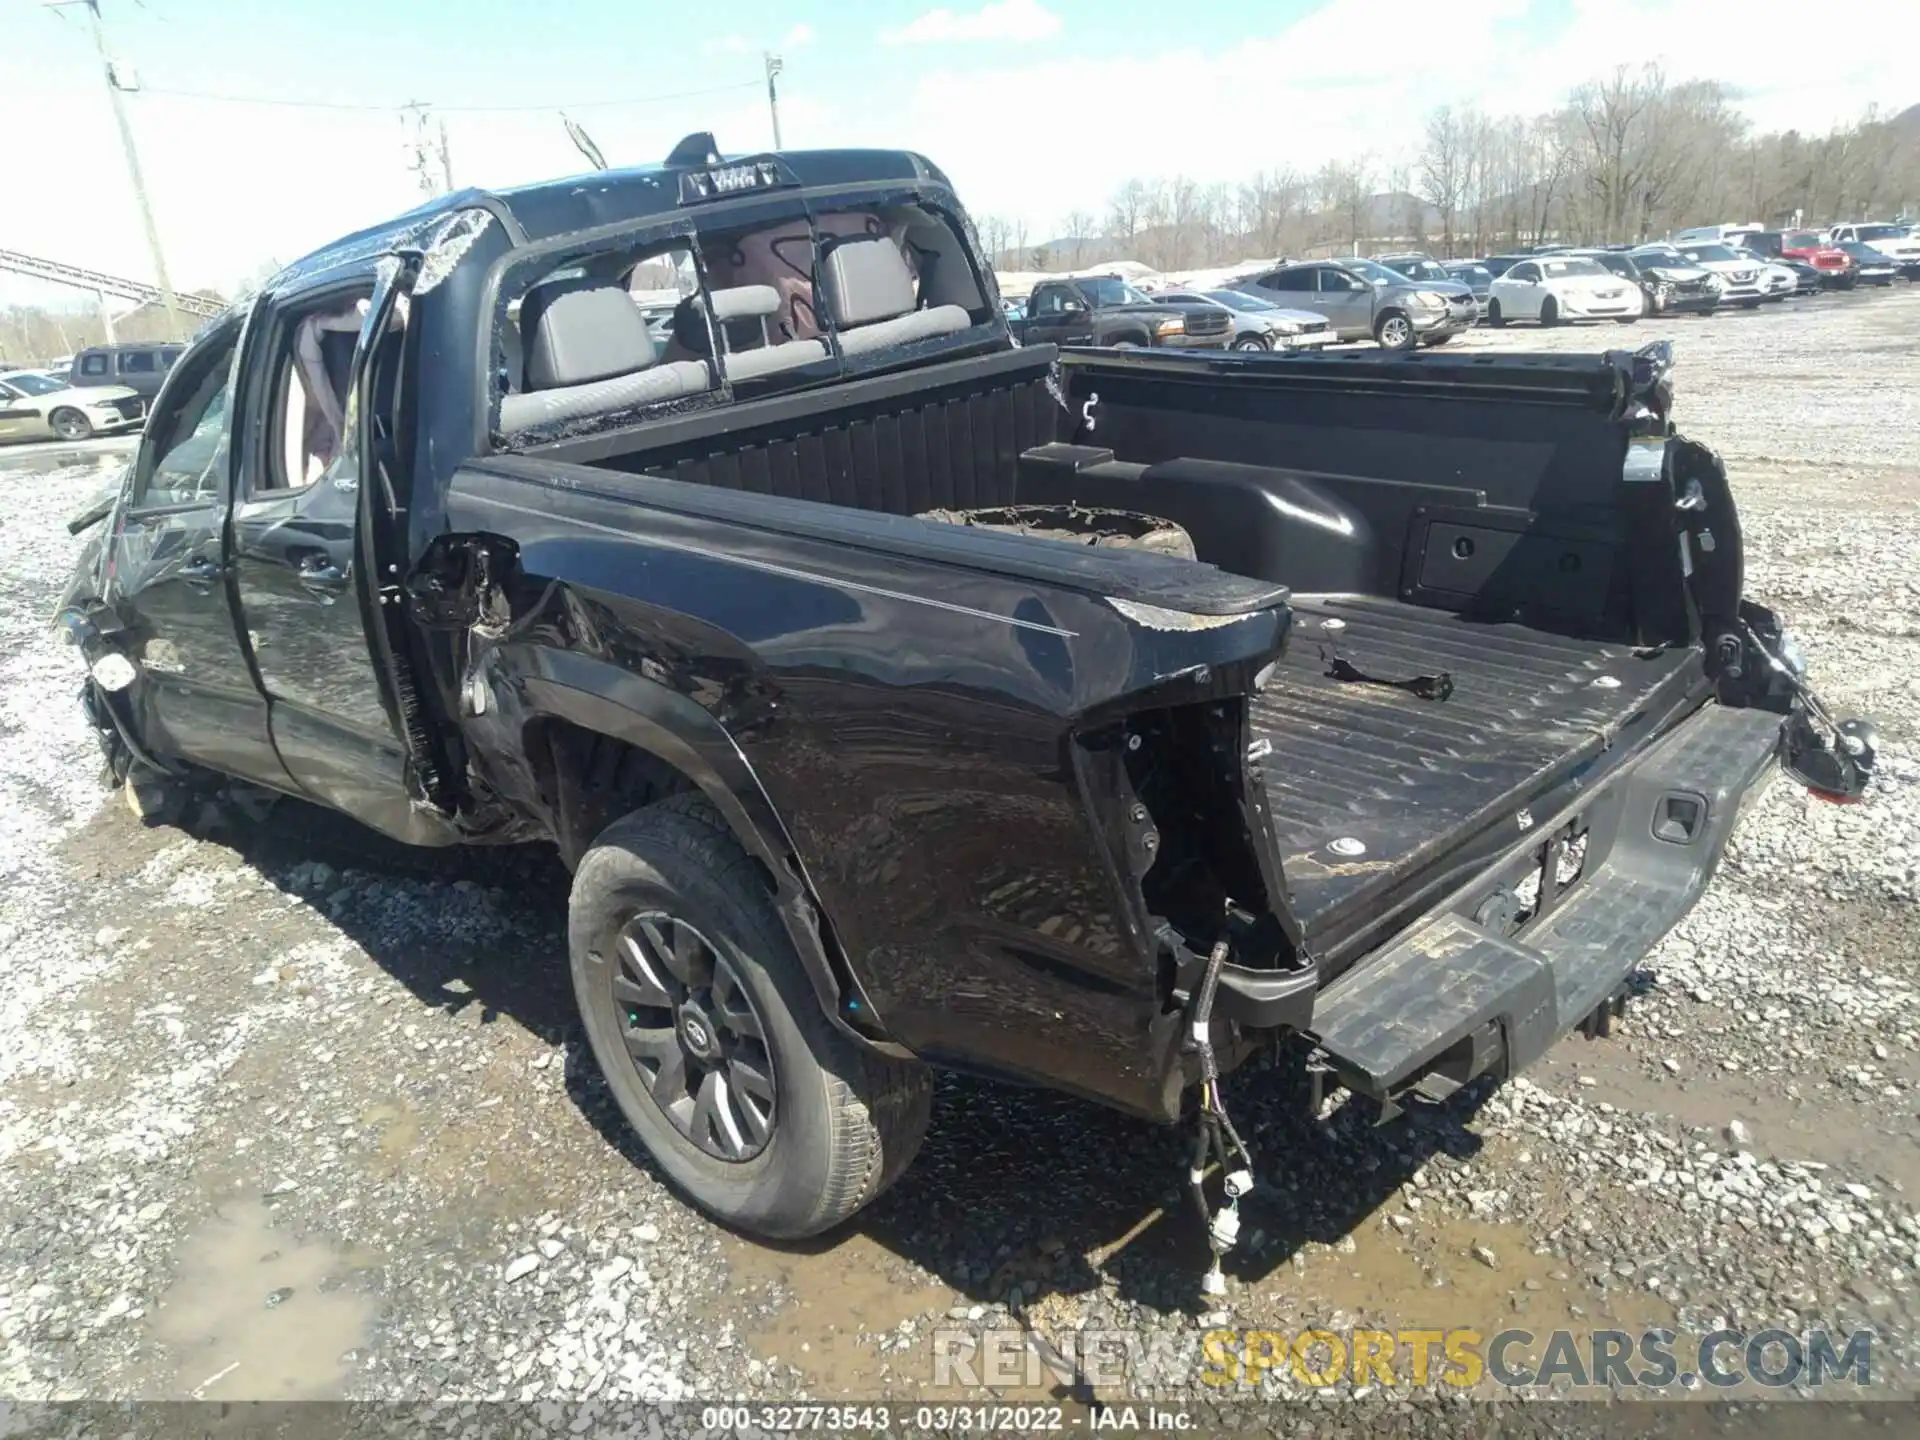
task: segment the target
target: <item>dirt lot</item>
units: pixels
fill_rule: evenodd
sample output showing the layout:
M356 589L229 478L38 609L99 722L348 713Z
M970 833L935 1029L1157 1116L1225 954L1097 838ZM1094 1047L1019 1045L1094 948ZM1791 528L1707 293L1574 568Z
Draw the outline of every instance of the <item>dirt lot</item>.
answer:
M575 1030L563 959L564 874L536 857L403 855L289 804L263 822L211 809L185 829L147 829L95 787L96 754L72 700L79 670L44 627L75 547L59 522L101 483L98 469L0 477L0 1059L0 1395L42 1397L991 1398L986 1390L934 1389L934 1331L1020 1326L1057 1341L1088 1327L1149 1336L1162 1362L1097 1398L1195 1395L1203 1326L1677 1327L1875 1327L1874 1380L1907 1392L1920 1238L1920 918L1920 347L1920 286L1886 295L1817 298L1708 320L1470 334L1460 350L1595 349L1673 338L1680 421L1727 458L1743 508L1754 588L1790 615L1830 701L1883 723L1882 788L1868 806L1834 809L1779 783L1748 813L1708 898L1646 963L1642 998L1610 1040L1567 1039L1529 1078L1377 1130L1344 1111L1319 1124L1296 1119L1280 1072L1242 1074L1229 1099L1263 1162L1229 1296L1210 1317L1194 1301L1200 1246L1175 1184L1184 1167L1176 1137L1068 1100L969 1081L942 1082L928 1146L906 1181L843 1234L793 1250L744 1243L676 1202L614 1116ZM1301 1388L1283 1366L1265 1382L1273 1394Z

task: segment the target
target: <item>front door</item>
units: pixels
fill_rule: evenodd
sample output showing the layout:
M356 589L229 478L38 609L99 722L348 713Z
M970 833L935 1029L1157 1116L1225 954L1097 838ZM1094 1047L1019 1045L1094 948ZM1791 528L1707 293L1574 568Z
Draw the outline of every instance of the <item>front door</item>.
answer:
M362 558L363 488L371 479L364 393L375 361L396 363L402 338L394 288L368 278L279 302L271 311L246 401L260 438L241 465L241 491L232 513L232 554L245 629L269 702L273 738L291 776L306 793L390 835L419 844L445 840L446 832L413 803L393 697L377 663L370 630L378 601Z
M1318 306L1342 339L1368 337L1372 332L1374 291L1369 282L1343 269L1324 265L1317 271L1319 287Z
M135 464L124 515L112 539L108 593L129 632L128 650L140 673L131 695L141 739L161 756L179 757L286 790L292 786L272 747L265 704L235 628L221 533L230 472L230 386L243 326L236 317L195 346L178 367L151 414Z

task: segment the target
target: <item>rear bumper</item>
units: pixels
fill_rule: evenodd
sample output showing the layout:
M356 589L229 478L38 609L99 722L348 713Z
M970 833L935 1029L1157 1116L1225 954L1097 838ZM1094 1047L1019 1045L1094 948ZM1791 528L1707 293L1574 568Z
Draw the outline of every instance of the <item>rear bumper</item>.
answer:
M1450 898L1437 914L1337 978L1315 1000L1311 1029L1323 1058L1351 1089L1385 1100L1414 1087L1439 1095L1481 1074L1511 1075L1540 1057L1558 1038L1608 1005L1652 946L1694 905L1717 865L1744 798L1767 777L1779 746L1783 717L1768 711L1726 708L1709 704L1567 812L1543 821L1493 868ZM1530 875L1561 871L1569 840L1586 837L1581 877L1563 890L1544 885L1533 917L1517 929L1499 918ZM1228 1013L1259 1005L1224 976Z

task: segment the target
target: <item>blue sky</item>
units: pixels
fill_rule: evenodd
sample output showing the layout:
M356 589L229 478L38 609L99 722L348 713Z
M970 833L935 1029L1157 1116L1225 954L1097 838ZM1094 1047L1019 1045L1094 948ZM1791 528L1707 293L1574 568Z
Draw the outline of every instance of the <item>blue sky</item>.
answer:
M208 0L103 0L116 51L147 87L128 99L174 281L231 287L267 260L288 260L340 233L417 202L396 111L230 104L161 94L165 90L391 107L415 98L444 107L457 182L501 186L580 170L555 108L483 113L462 106L570 107L614 164L658 160L683 132L710 127L729 151L771 144L759 52L783 53L782 123L787 145L896 144L921 149L945 166L972 210L1021 218L1038 241L1076 209L1098 215L1122 178L1187 172L1203 182L1367 152L1384 173L1417 148L1421 116L1436 103L1476 103L1493 112L1541 110L1583 78L1665 52L1673 76L1708 73L1741 86L1756 122L1817 128L1920 98L1900 47L1832 42L1812 68L1769 12L1747 0L1486 0L1436 7L1428 0L1158 0L949 0L943 5L856 0L645 7L600 0L337 0L240 6ZM13 140L45 155L30 189L17 168L0 219L0 246L138 277L150 274L84 12L28 0L0 0L0 84ZM64 298L0 277L0 303Z

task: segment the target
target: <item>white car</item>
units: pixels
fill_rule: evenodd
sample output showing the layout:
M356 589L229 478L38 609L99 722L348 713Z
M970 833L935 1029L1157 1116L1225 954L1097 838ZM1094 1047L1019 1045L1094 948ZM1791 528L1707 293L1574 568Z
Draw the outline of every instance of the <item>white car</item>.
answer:
M119 385L73 389L64 380L37 371L0 371L0 441L79 440L141 425L145 417L146 403L133 389Z
M1520 261L1492 281L1488 297L1487 324L1496 327L1515 320L1535 321L1546 327L1568 320L1608 319L1631 324L1642 316L1646 302L1642 288L1590 259L1578 256L1545 255Z
M1920 265L1920 236L1915 235L1911 226L1886 223L1852 223L1832 226L1826 235L1830 244L1839 245L1845 242L1863 243L1886 255L1904 270Z
M1675 247L1692 262L1706 269L1719 281L1721 302L1752 309L1768 298L1762 277L1762 266L1749 252L1722 244L1710 243L1694 245L1683 244Z
M1760 271L1760 286L1765 299L1771 301L1781 301L1793 295L1798 287L1798 274L1790 268L1743 249L1736 252L1744 258L1750 258Z

